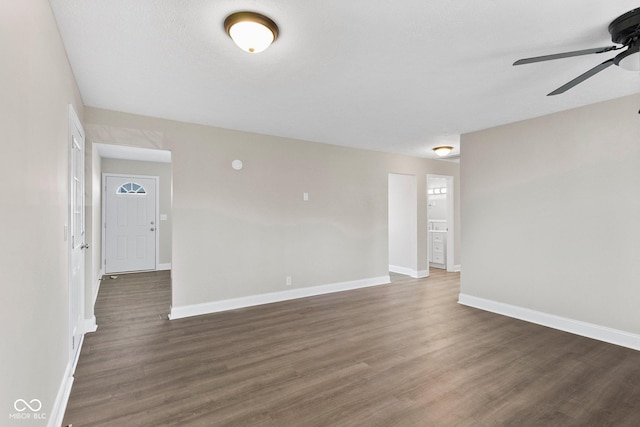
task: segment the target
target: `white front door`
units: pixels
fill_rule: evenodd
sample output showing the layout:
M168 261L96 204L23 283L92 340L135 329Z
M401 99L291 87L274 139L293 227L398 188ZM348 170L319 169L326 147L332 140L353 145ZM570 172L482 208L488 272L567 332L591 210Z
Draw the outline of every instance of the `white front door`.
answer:
M85 139L83 129L72 107L70 107L70 117L69 121L70 131L70 170L69 174L70 178L69 188L70 200L70 224L69 239L70 243L69 272L70 324L70 358L72 362L77 361L81 338L83 333L84 285L85 247L85 223L84 176Z
M156 240L157 226L156 211L157 177L152 177L109 175L105 175L105 253L105 273L143 271L156 269Z

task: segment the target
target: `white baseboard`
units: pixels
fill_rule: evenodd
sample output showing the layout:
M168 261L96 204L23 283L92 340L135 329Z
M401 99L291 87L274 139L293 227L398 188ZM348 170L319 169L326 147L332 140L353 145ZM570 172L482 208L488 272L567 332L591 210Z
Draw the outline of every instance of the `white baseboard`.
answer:
M75 358L67 365L54 404L52 411L48 419L47 427L58 427L62 425L63 420L74 380L74 375L81 352L85 337L84 332L80 337L79 347ZM83 326L85 332L94 332L97 328L95 316L90 319L85 319Z
M420 270L416 272L416 276L412 276L412 277L417 278L424 278L429 276L429 270Z
M78 363L82 348L84 341L85 335L84 333L80 335L80 340L78 348L78 350L74 359L72 362L70 370L70 375L73 376L75 372Z
M173 320L187 317L207 314L265 304L307 297L368 287L391 283L389 275L371 278L318 286L295 289L224 300L192 305L180 306L172 306L169 319Z
M428 277L428 270L415 270L404 267L399 266L389 265L389 271L400 274L407 275L413 278L421 278Z
M48 420L47 427L60 427L62 424L74 380L72 369L73 369L73 364L68 364L63 376L54 404L52 411L48 416Z
M460 293L458 301L460 304L484 310L533 323L575 334L621 346L636 350L640 350L640 335L635 334L598 325L524 308L468 295Z
M100 289L102 278L104 274L103 270L101 268L98 274L97 281L94 294L93 297L93 303L94 307L97 300L97 297Z
M84 333L91 333L96 331L98 327L95 316L92 316L92 317L88 319L84 319L83 329Z
M454 264L451 270L446 270L449 272L460 272L461 270L461 265L459 264L455 265Z
M161 263L157 265L156 270L156 271L160 271L171 270L171 263Z

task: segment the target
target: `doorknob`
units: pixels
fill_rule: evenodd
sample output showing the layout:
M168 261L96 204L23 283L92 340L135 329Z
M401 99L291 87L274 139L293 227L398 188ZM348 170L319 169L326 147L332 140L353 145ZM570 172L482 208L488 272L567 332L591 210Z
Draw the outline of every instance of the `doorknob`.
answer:
M153 228L150 228L150 231L155 231L155 228L151 227Z
M81 249L87 249L89 248L89 244L88 244L84 243L86 244L81 245L80 248Z

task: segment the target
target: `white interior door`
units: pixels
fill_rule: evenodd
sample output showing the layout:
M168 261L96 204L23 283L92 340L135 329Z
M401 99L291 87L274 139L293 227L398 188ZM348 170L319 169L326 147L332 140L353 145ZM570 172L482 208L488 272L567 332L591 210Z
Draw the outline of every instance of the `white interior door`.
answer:
M70 357L72 362L77 361L83 331L84 291L84 284L85 248L89 246L85 244L85 224L84 173L85 143L84 132L78 118L72 108L70 108L70 175L70 229L69 234L70 248L69 266L70 323L70 339L71 353Z
M157 177L105 175L105 268L106 273L142 271L156 269L156 245L157 223L156 213Z

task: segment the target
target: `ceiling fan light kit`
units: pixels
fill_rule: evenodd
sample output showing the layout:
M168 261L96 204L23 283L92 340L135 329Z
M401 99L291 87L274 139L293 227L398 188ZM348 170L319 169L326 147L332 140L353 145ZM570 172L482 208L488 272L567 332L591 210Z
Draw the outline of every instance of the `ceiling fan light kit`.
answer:
M608 46L529 58L518 60L512 65L521 65L576 56L605 53L611 51L625 49L614 57L605 61L548 94L550 96L563 93L612 65L615 65L626 70L635 71L640 71L640 8L636 8L620 16L610 23L608 28L612 41L622 46Z
M636 47L631 47L624 52L621 53L614 58L614 63L620 67L628 71L640 71L640 44L636 44Z

